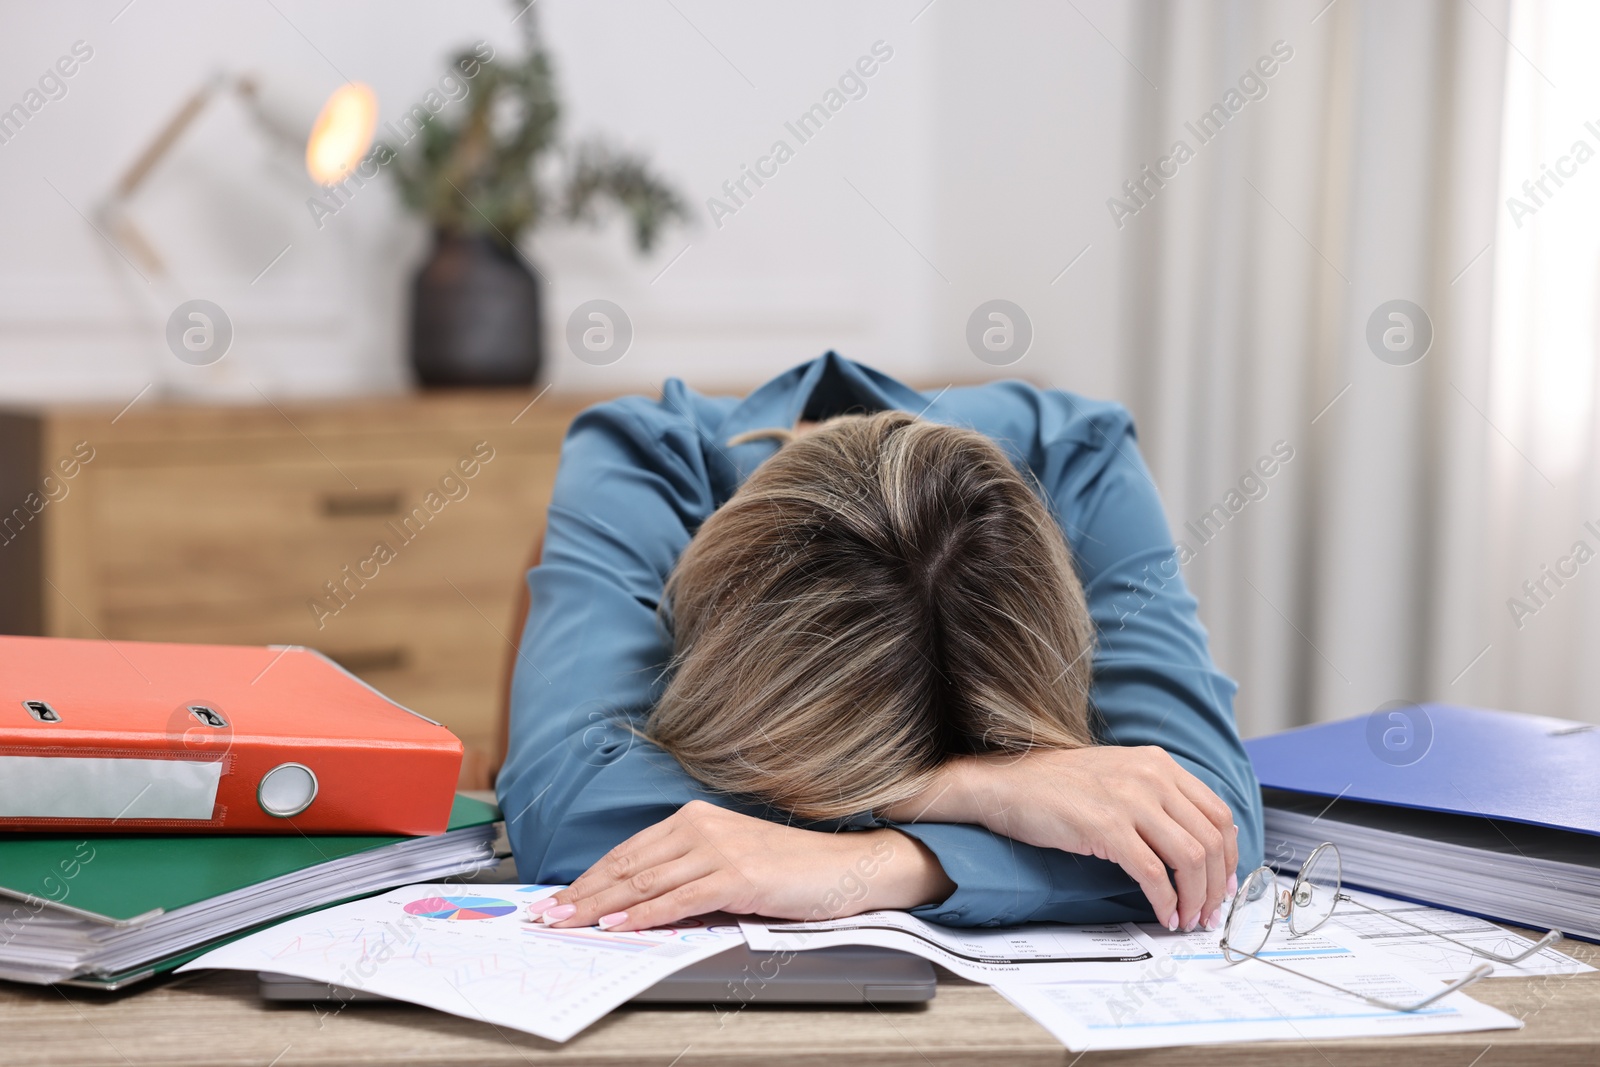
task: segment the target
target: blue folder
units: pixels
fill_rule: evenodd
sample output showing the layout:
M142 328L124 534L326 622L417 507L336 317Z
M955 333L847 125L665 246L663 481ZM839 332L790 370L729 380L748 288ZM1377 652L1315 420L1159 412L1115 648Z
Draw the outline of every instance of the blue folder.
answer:
M1245 745L1263 787L1336 798L1510 821L1600 836L1600 726L1494 710L1438 704L1396 705L1350 719L1313 725L1247 741Z

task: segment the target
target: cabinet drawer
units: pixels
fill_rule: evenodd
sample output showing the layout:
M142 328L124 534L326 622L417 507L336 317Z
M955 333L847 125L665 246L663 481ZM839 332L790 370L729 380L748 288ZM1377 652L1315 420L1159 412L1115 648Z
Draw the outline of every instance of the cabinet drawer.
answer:
M248 604L257 612L320 601L337 610L341 597L377 585L390 590L450 589L449 583L513 582L540 531L553 480L556 457L500 453L469 480L452 471L454 460L446 457L340 464L349 481L326 463L278 463L214 467L111 468L96 472L92 527L95 579L101 610L109 617L128 612Z

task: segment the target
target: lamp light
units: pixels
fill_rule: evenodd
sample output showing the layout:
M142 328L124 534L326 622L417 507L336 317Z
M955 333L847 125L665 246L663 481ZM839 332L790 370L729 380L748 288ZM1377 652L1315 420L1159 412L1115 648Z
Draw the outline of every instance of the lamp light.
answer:
M299 152L304 125L284 118L263 105L254 79L218 74L194 91L151 139L115 184L100 210L101 219L118 247L153 275L167 275L166 264L126 212L126 207L160 161L166 156L215 97L229 93L238 97L257 126L275 143L290 151ZM307 170L312 179L323 186L344 179L370 148L377 116L377 97L370 87L361 83L346 83L334 91L324 104L303 143Z
M371 145L377 117L377 98L372 89L363 83L347 83L336 90L324 104L313 127L306 146L306 166L312 179L322 185L331 185L343 179L360 161Z

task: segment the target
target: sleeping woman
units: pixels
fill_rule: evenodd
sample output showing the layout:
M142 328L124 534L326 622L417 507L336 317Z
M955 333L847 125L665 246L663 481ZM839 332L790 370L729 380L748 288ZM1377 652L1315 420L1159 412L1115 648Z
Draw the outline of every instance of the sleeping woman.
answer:
M670 379L658 401L636 396L598 405L576 418L565 442L513 684L509 752L496 786L521 877L568 887L530 908L550 925L645 929L711 910L812 921L891 907L951 925L1154 920L1172 929L1216 928L1237 876L1262 862L1261 794L1232 719L1234 684L1214 666L1153 485L1122 407L1010 381L924 394L832 353L783 374L742 399L703 396Z

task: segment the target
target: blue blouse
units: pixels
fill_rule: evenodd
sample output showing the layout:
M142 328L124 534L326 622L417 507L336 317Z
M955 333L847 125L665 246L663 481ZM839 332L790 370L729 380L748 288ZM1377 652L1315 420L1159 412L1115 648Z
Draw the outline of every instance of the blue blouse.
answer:
M1214 665L1150 474L1137 450L1131 418L1121 406L1010 380L925 394L831 352L776 377L744 399L701 396L676 378L666 381L659 400L632 396L590 407L573 422L563 446L540 564L528 573L531 607L513 678L509 752L498 779L498 793L521 878L549 883L570 882L614 846L696 798L787 822L787 814L714 794L694 780L671 756L635 734L664 687L673 642L657 613L666 577L695 531L779 445L771 439L728 445L736 434L854 411L905 410L930 420L977 429L999 443L1017 466L1035 475L1069 543L1098 634L1090 698L1092 728L1103 743L1161 746L1230 805L1239 829L1240 875L1262 862L1261 792L1231 715L1235 684ZM1153 918L1134 880L1111 862L1013 841L976 825L896 824L863 812L844 826L893 826L926 844L957 888L947 899L915 910L923 918L954 925L1000 925L1032 920L1095 922Z

